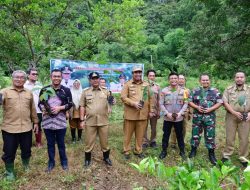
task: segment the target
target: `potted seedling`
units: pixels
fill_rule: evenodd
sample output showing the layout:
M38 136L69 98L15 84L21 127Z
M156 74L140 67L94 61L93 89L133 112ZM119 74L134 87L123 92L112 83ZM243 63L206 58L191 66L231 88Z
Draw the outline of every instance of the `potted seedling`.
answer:
M44 91L43 89L39 98L42 104L43 104L46 111L51 117L53 114L51 110L51 108L48 102L48 101L50 97L54 97L56 96L56 92L55 91L52 87L47 87L49 88L45 88Z
M247 100L245 95L241 95L240 97L239 95L237 102L235 102L235 106L237 104L241 107L243 107L244 111L245 112L241 112L242 116L242 121L246 121L247 119L248 114L245 110L247 109L245 109L247 101L246 103L246 99Z

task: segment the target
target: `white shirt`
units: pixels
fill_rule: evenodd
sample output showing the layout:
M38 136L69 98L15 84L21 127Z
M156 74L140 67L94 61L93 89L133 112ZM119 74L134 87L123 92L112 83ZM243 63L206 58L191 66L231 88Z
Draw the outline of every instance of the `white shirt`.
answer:
M38 113L42 113L39 107L38 106L39 98L39 94L42 87L42 84L37 81L36 82L35 84L32 83L28 80L27 80L24 85L24 89L25 88L31 91L32 92L35 104L37 114Z
M66 83L65 79L62 79L61 84L62 85L66 87L71 89L73 86L74 80L70 79L66 82L68 83Z

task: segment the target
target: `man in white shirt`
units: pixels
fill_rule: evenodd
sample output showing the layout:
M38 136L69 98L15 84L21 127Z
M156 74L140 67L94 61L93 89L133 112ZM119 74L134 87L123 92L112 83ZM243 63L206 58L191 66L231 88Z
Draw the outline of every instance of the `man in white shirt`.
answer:
M36 140L36 147L40 148L41 146L42 148L42 134L41 125L42 117L42 113L38 106L39 96L40 91L42 87L42 84L36 80L38 80L38 72L36 68L30 68L27 72L28 76L28 80L25 82L24 87L25 88L31 91L32 91L33 96L35 104L37 115L39 119L39 123L38 124L39 128L38 133L35 134Z
M61 85L65 86L66 87L71 89L73 86L74 80L71 79L71 74L73 70L72 69L70 66L67 65L61 68L62 74L62 78Z

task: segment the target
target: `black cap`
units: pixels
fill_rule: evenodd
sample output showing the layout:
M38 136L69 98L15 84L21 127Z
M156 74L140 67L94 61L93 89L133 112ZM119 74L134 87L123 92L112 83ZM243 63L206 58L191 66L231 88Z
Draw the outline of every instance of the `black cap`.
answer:
M91 72L89 75L89 79L96 78L100 78L100 76L98 72Z
M126 77L124 73L121 73L119 76L119 78L123 78L126 79Z

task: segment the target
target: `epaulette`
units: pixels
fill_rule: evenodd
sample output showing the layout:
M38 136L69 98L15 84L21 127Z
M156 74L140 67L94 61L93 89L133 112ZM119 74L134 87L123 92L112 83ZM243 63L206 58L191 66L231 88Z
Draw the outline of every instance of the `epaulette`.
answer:
M100 87L100 88L107 89L107 87L101 86Z
M227 90L234 88L234 85L230 85L232 86L227 87Z
M85 91L89 89L91 87L87 87L82 90Z

